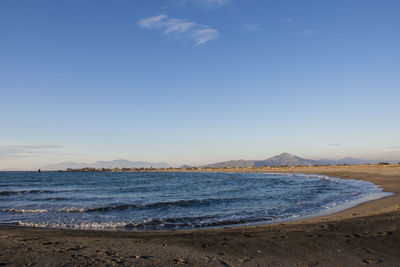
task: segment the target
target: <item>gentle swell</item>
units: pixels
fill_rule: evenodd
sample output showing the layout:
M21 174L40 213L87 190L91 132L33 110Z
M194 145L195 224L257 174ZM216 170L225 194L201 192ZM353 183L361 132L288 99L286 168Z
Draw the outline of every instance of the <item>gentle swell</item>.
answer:
M23 190L19 191L0 191L0 196L8 196L15 195L30 194L47 193L52 193L55 191L41 190Z
M234 198L227 199L198 199L184 200L164 202L157 202L144 205L134 204L125 204L113 206L98 207L85 210L88 212L105 212L117 210L135 209L144 210L160 208L167 207L188 207L197 206L195 207L204 206L209 206L213 204L221 203L225 203L229 201L238 200Z
M68 208L64 208L56 210L51 210L66 213L102 212L121 211L129 209L144 210L154 209L166 207L190 207L209 206L213 204L222 203L226 203L227 201L238 200L234 198L230 198L228 199L198 199L184 200L165 202L157 202L144 205L134 204L125 204L113 206L109 206L92 208L87 209L83 208L78 208L72 207ZM31 209L8 209L4 210L4 212L34 213L42 213L51 211L46 209L39 209L35 210Z

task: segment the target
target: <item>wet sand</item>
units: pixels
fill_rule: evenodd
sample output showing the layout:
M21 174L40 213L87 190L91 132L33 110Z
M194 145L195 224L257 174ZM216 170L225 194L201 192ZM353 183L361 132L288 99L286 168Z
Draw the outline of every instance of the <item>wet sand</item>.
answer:
M400 266L400 165L395 166L363 166L319 167L242 170L235 171L290 172L321 174L348 179L359 179L369 181L382 186L385 191L397 193L392 196L362 204L356 207L331 215L289 222L266 225L230 228L185 231L139 232L95 231L28 228L22 227L0 226L0 266L133 266L174 266L179 265L200 266L361 266L369 264L383 266Z

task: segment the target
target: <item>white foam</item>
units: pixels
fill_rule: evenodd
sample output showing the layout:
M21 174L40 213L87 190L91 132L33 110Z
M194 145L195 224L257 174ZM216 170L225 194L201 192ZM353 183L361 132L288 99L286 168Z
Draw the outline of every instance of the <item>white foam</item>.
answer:
M5 209L7 210L2 210L6 212L25 213L44 213L49 211L46 209Z
M74 212L81 213L85 212L85 209L83 208L76 208L73 207L69 208L64 208L59 210L59 211L68 213L70 212Z
M100 223L92 222L67 223L41 223L27 222L19 221L17 224L20 226L29 227L49 228L78 229L91 230L112 229L116 229L123 228L128 224L125 222L104 222Z

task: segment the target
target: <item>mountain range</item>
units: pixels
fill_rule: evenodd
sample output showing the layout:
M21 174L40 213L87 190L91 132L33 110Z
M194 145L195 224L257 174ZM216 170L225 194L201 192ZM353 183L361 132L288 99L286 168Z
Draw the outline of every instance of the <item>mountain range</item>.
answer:
M278 166L297 166L326 165L338 165L347 164L351 165L366 164L374 164L380 162L377 160L367 160L352 158L349 157L337 160L324 159L316 160L302 158L288 153L282 153L282 154L263 160L234 160L209 164L201 166L202 167L218 168L235 167L243 168L250 167Z
M316 160L303 158L287 153L282 153L282 154L263 160L233 160L215 163L200 166L198 167L221 168L228 168L237 167L242 168L253 167L276 166L300 166L323 165L340 165L347 164L351 165L370 164L375 164L380 162L382 160L366 160L349 157L337 160L325 159ZM121 159L120 160L104 161L99 161L92 163L60 162L62 163L49 164L41 168L43 170L65 170L69 168L76 169L90 167L99 169L100 168L151 168L149 167L158 168L166 168L171 167L166 163L156 163L139 161L137 162ZM194 166L185 165L180 168L190 168Z
M92 163L84 163L68 162L64 162L47 165L41 168L44 170L65 170L69 168L75 169L86 168L86 167L99 168L151 168L149 167L158 168L166 168L170 166L165 163L156 163L139 161L137 162L121 159L120 160L104 161L99 161Z

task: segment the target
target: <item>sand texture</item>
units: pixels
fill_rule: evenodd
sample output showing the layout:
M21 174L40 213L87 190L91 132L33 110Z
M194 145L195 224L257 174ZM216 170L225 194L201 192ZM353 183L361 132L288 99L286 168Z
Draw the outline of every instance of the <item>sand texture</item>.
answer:
M382 186L387 191L396 193L396 195L363 204L336 214L297 221L258 226L187 231L139 232L105 231L92 231L30 228L7 226L0 226L0 266L177 266L351 266L375 265L384 266L400 266L400 166L365 166L286 168L251 171L292 172L323 174L336 177L367 180Z

